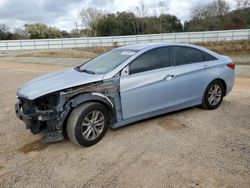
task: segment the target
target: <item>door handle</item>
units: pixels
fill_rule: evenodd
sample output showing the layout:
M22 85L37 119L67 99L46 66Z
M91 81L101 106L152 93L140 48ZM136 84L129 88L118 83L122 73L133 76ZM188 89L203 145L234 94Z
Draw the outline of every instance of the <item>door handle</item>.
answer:
M164 78L164 80L170 80L174 78L174 75L166 75Z

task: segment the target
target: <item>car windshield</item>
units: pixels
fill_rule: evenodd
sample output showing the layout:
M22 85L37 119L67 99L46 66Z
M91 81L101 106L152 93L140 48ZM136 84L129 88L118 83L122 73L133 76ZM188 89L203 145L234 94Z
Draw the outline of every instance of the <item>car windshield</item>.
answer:
M133 50L119 49L114 49L95 58L91 60L84 64L77 67L78 71L86 72L92 74L105 74L111 71L137 52L138 51Z

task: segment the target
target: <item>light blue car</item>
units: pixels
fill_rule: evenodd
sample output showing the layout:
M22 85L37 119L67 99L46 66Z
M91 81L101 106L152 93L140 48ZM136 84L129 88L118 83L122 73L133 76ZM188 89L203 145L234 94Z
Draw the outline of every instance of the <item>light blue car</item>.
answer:
M188 44L160 44L151 43L147 44L142 44L126 46L114 49L91 60L86 63L73 68L40 77L29 82L17 91L18 102L15 106L15 110L18 117L26 123L27 128L31 129L32 133L44 133L44 142L50 142L61 141L67 135L72 142L82 146L90 146L98 142L104 135L109 127L116 128L147 118L189 107L200 105L207 109L215 109L220 105L223 99L232 89L234 82L235 75L234 71L235 65L229 57L223 56L202 47Z

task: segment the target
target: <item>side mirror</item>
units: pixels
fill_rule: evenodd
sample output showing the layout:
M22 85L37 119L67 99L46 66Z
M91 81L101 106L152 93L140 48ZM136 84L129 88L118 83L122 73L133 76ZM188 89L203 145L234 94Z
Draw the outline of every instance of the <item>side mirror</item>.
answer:
M126 66L126 68L125 66L121 72L121 77L125 77L129 75L129 65Z

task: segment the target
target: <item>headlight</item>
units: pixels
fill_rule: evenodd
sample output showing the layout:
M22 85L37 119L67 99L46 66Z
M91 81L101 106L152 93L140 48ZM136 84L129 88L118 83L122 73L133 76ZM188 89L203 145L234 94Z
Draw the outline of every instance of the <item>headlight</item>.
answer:
M38 109L43 110L48 110L52 109L56 107L58 103L58 94L49 94L51 95L44 96L37 99L36 99L35 103L38 108Z

